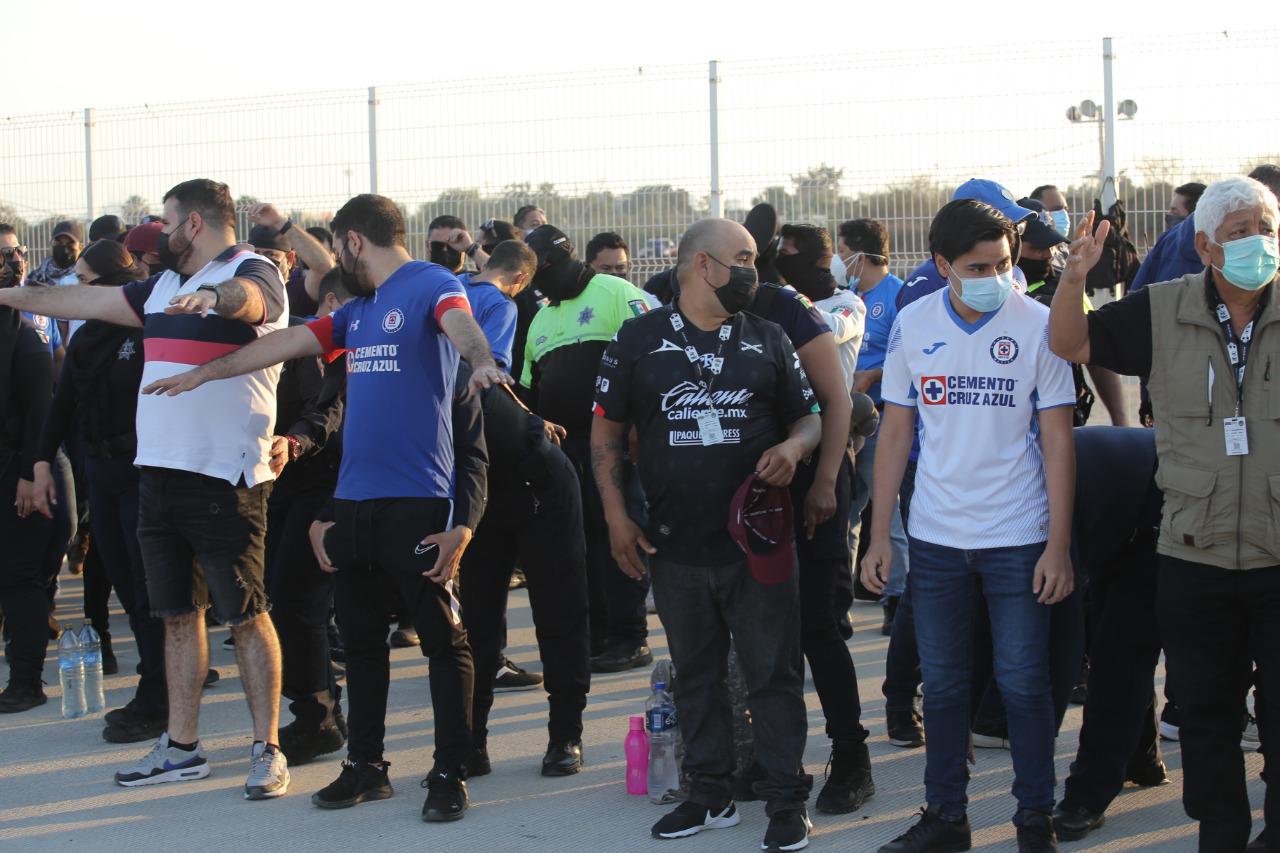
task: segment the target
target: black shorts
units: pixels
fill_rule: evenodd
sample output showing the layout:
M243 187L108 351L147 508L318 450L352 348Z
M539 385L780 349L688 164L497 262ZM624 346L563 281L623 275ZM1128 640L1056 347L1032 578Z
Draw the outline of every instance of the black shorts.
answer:
M138 533L152 615L163 617L190 613L212 607L216 618L225 625L243 624L270 609L264 587L264 550L268 499L273 480L250 487L196 473L165 468L143 467L140 477Z

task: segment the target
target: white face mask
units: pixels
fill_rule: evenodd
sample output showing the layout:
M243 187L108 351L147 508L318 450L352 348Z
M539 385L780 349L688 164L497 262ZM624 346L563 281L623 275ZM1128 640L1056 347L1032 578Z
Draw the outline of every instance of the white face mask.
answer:
M846 287L850 286L848 280L848 273L845 261L840 256L838 253L834 253L830 265L830 270L835 281L838 287Z

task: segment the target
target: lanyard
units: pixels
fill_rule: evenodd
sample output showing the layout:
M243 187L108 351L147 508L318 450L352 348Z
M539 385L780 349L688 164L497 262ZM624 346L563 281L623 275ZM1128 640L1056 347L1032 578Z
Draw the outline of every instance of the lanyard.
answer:
M696 348L690 342L685 329L685 321L673 305L669 320L674 331L680 337L686 355L694 369L696 381L706 396L708 408L714 409L712 398L712 387L722 371L724 360L724 350L731 338L737 319L736 315L720 327L718 335L719 341L716 353L708 367L712 377L708 379L702 365L702 360Z
M1214 294L1216 317L1223 331L1227 346L1227 354L1234 373L1238 397L1237 409L1243 403L1243 385L1254 326L1262 308L1261 303L1256 310L1254 316L1238 337L1234 331L1229 310L1215 289Z

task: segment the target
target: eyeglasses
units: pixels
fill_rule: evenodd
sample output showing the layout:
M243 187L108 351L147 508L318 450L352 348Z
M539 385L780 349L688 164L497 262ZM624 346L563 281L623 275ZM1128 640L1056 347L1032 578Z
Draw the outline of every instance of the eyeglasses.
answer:
M27 255L28 250L26 246L20 246L0 247L0 257L9 258L18 255L24 257Z

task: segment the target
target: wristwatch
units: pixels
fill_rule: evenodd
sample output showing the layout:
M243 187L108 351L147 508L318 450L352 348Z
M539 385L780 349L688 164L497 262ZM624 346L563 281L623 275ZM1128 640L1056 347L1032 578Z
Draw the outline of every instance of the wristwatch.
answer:
M278 234L282 235L288 232L293 226L292 219L287 219L284 223L279 229Z
M199 286L196 292L204 291L208 291L212 292L215 298L214 307L216 309L219 299L219 293L216 285L205 284Z
M480 244L474 240L473 243L463 252L469 257L474 257L474 253L480 248Z

